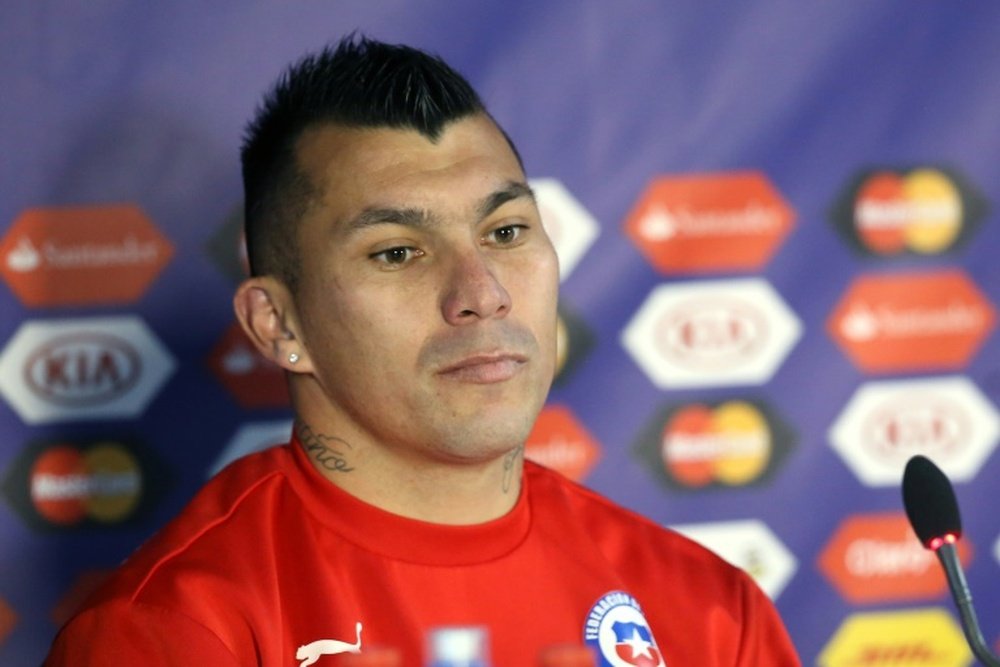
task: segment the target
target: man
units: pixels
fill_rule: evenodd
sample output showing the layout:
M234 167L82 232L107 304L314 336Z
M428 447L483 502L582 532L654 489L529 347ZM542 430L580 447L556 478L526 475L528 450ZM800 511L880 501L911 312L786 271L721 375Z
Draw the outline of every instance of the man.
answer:
M212 480L176 520L134 555L57 638L48 665L336 665L343 655L385 645L400 651L406 665L423 665L425 644L434 629L472 625L485 629L494 666L531 666L544 648L560 643L590 644L602 665L781 666L799 664L773 606L745 574L697 546L524 459L522 446L544 401L554 372L558 268L517 153L466 81L441 61L413 49L350 38L294 65L270 93L248 132L243 152L247 238L253 276L240 286L234 300L237 317L259 350L286 370L297 423L290 444L239 460Z

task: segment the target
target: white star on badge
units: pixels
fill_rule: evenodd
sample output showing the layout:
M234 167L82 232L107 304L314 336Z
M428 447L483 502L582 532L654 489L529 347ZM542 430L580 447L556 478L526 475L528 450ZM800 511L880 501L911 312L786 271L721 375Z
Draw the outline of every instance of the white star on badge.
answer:
M622 642L631 648L633 658L641 656L647 657L651 659L652 655L649 650L651 643L644 640L639 634L637 628L633 628L633 632L632 637Z

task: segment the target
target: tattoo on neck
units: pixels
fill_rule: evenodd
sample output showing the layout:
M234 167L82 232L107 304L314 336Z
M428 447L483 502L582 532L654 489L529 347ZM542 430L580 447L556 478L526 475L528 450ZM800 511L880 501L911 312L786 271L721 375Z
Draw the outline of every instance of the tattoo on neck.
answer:
M524 445L522 444L517 447L506 454L504 459L502 489L505 494L510 491L514 480L515 465L518 459L524 453Z
M355 470L348 463L344 449L351 450L352 446L344 440L335 436L315 433L311 427L303 421L296 421L296 430L303 445L309 455L328 471L346 473Z

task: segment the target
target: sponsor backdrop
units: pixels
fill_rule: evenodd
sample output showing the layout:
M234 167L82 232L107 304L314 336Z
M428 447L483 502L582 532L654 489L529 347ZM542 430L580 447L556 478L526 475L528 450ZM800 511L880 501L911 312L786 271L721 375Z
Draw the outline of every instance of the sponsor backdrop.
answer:
M257 357L234 324L228 299L242 272L238 151L242 129L260 94L291 59L357 27L385 40L410 42L440 53L471 78L521 149L562 264L561 372L528 446L529 454L663 524L675 526L751 572L777 604L807 665L972 665L934 557L920 547L903 517L899 487L904 462L915 452L931 456L954 479L965 521L964 557L988 642L1000 640L1000 459L997 455L1000 346L997 331L1000 170L1000 4L984 2L737 3L601 1L124 3L39 1L3 4L0 19L0 465L0 665L37 665L57 627L101 577L182 506L208 477L231 459L287 436L291 419L281 375ZM525 615L545 609L545 600L525 600Z

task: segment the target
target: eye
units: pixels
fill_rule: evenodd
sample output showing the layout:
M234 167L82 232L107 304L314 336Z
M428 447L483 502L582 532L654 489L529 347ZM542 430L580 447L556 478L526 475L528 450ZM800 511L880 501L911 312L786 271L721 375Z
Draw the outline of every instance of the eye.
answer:
M403 265L422 255L422 251L418 250L417 248L405 246L397 246L371 254L370 258L381 264L390 267L398 267Z
M522 224L509 224L497 228L487 233L486 239L494 244L502 246L507 245L512 245L519 241L528 227Z

